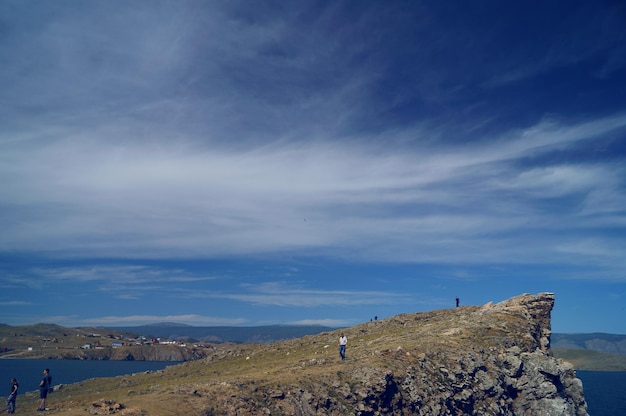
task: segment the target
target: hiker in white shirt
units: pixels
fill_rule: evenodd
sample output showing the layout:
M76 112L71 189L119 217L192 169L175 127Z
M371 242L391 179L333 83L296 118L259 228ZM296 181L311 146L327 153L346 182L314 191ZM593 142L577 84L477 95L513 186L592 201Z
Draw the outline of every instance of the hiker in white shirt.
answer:
M340 337L339 344L339 353L341 357L342 360L345 360L345 356L347 344L348 341L346 336L342 333Z

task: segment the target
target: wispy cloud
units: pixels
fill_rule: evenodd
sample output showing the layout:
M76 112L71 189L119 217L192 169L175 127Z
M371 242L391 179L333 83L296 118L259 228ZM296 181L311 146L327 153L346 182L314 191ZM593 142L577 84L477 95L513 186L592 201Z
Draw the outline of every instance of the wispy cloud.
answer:
M4 306L8 307L13 306L27 306L32 304L32 302L22 301L0 301L0 306Z
M57 252L64 256L115 257L185 257L235 255L292 251L302 254L325 252L347 257L364 256L372 260L467 261L474 259L504 261L521 258L515 243L505 250L497 240L484 239L486 234L511 240L513 232L527 229L531 223L552 229L578 225L581 213L603 215L611 205L617 214L623 197L622 168L615 165L544 163L541 167L519 163L578 146L603 135L622 130L626 125L626 116L622 115L565 127L550 121L487 143L469 144L454 148L436 145L389 149L352 142L281 143L244 149L170 147L166 142L150 147L67 140L33 149L28 146L18 152L30 152L30 157L6 158L0 176L7 178L2 187L12 207L6 215L0 245L6 248ZM54 271L55 277L90 280L105 278L123 281L160 280L160 271L135 266L126 268ZM542 200L576 196L586 200L584 209L564 207L544 213L538 206ZM549 241L535 244L537 251L524 247L523 261L541 261L556 251ZM178 279L192 279L181 271ZM432 248L447 245L445 252Z
M92 265L81 267L38 268L32 269L32 273L42 277L52 282L67 281L79 282L86 281L101 281L117 285L133 285L149 283L168 282L196 282L216 279L215 277L205 276L195 276L181 269L168 269L150 266L136 265L119 265L112 264L108 265Z
M221 292L205 291L185 292L184 296L190 298L197 297L201 298L228 299L259 306L299 307L308 308L331 305L336 307L351 306L395 304L400 303L408 303L413 300L413 296L403 293L389 291L329 290L320 290L304 288L296 284L281 282L264 282L257 284L242 284L236 292Z

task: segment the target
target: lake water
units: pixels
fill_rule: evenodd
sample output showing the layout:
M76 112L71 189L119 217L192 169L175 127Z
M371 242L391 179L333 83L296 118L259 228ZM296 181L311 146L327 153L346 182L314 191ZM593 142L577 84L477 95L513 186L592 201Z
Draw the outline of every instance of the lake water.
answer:
M10 379L14 377L19 381L19 393L24 393L29 391L38 390L39 383L42 378L43 368L49 368L52 379L52 385L70 384L97 377L110 377L148 371L163 370L165 367L178 364L178 362L146 361L87 360L11 359L0 359L0 396L4 397L8 396L11 386ZM0 403L0 409L5 404Z
M588 412L590 416L611 416L626 415L626 372L609 372L587 371L576 371L577 376L583 383L583 387L588 407Z
M74 383L96 377L110 377L147 371L153 371L163 369L168 366L179 364L175 362L133 361L117 361L109 360L105 361L89 360L36 360L14 359L0 359L0 397L6 397L10 391L10 380L13 376L20 381L20 393L37 390L44 368L49 368L53 379L53 385ZM590 416L609 416L626 415L626 372L577 371L577 376L582 380Z

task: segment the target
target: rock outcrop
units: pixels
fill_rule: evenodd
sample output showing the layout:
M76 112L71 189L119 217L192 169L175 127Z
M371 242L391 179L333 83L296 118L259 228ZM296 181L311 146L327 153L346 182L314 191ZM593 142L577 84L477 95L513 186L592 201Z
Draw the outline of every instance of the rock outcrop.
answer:
M215 350L211 357L167 368L155 374L126 378L117 390L104 391L99 385L97 394L151 414L153 403L161 400L156 414L219 415L353 415L366 416L389 415L501 415L584 416L588 414L581 383L571 365L552 356L550 349L550 314L554 304L554 295L549 292L536 295L525 294L500 303L400 315L343 329L267 345L244 345ZM347 360L340 361L336 345L341 331L349 338ZM63 390L72 395L71 387Z

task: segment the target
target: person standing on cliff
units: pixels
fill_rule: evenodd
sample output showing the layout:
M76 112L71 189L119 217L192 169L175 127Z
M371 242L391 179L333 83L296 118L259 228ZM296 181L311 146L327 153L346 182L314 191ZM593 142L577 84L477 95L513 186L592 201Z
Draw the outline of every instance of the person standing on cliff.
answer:
M16 399L19 386L17 379L13 378L12 377L11 382L12 384L10 393L7 400L7 413L9 414L13 414L15 413L16 405Z
M348 341L346 336L342 333L340 337L339 344L339 353L341 357L342 361L346 359L345 358L347 343Z
M51 388L52 379L49 373L50 372L48 368L43 369L43 377L39 384L40 392L40 403L39 407L36 411L46 411L46 400L48 393Z

